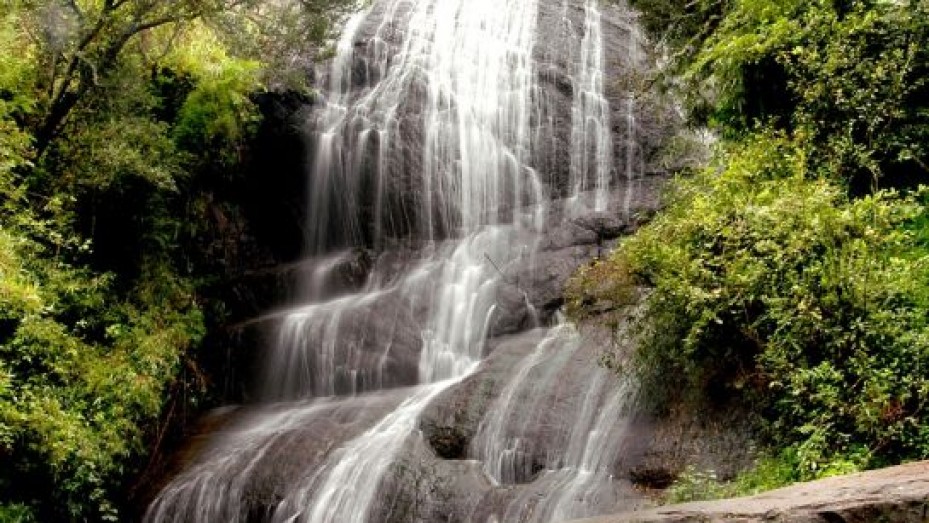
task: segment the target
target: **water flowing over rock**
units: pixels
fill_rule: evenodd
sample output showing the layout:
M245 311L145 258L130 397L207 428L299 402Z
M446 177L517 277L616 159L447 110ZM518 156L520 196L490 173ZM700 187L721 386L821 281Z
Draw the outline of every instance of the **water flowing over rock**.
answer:
M596 364L610 332L579 331L557 318L565 281L579 265L598 255L657 206L660 178L646 176L648 152L658 145L640 132L634 97L614 87L643 64L642 41L630 11L593 0L377 0L350 18L321 77L325 85L305 124L309 143L306 260L290 268L299 283L287 303L246 325L270 334L254 404L236 411L188 467L167 485L149 507L145 521L276 521L345 522L388 521L551 521L636 507L642 501L624 472L642 455L636 386Z

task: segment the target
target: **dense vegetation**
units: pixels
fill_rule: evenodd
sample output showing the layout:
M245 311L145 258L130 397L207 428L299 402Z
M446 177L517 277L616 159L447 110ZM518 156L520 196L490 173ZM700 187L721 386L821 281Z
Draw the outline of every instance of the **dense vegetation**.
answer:
M0 4L0 521L51 521L116 520L147 452L162 435L178 402L196 402L201 390L189 352L204 336L204 305L198 291L205 275L196 253L206 226L204 188L236 169L257 114L250 96L269 83L290 85L301 78L298 70L282 68L287 51L325 38L328 18L337 14L335 1L276 3L271 7L239 0L187 0L176 2L145 0L9 0ZM263 73L271 68L283 74L273 77Z
M706 125L718 134L715 157L708 167L682 174L671 183L666 209L607 258L576 276L569 302L575 314L584 314L593 299L628 302L635 286L650 288L637 326L642 345L633 363L665 400L686 400L680 389L667 390L667 376L684 376L689 394L719 402L735 398L749 406L770 453L762 468L776 483L929 457L929 191L921 185L929 181L929 1L758 0L638 0L645 21L671 56L667 84L688 107L694 126Z
M739 398L756 408L759 426L772 452L760 469L785 481L929 456L929 193L919 186L929 178L929 4L924 0L637 0L646 24L669 51L668 85L685 104L695 125L708 125L721 137L713 165L675 180L664 212L610 257L577 277L572 306L579 315L593 293L631 302L635 285L650 286L640 326L643 343L638 363L659 393L662 375L682 375L695 393ZM340 0L260 3L254 0L7 0L0 4L0 521L118 520L131 483L179 402L196 402L201 388L190 352L205 335L204 269L196 252L205 234L207 187L236 170L257 114L250 95L268 86L302 87L302 68L293 68L292 50L324 40ZM764 484L748 476L744 485Z

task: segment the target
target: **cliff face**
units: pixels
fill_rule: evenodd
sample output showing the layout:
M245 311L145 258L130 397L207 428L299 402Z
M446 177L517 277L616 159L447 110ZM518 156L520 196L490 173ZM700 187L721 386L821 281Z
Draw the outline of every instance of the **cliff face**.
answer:
M266 121L256 141L251 169L211 207L222 235L215 242L225 261L216 292L228 309L231 326L218 328L207 359L224 403L253 402L217 413L183 454L148 516L153 520L282 520L307 509L309 501L328 508L327 496L365 480L376 494L363 513L378 521L543 521L638 507L647 501L636 485L657 486L691 463L735 472L745 463L744 440L726 421L697 420L694 414L657 418L641 411L636 384L598 365L598 359L613 342L607 322L577 330L556 320L567 281L577 268L604 253L658 209L664 179L651 158L679 123L667 104L644 105L628 87L644 62L634 14L615 5L605 9L595 25L595 1L539 0L537 40L496 69L506 89L482 84L481 93L454 89L437 111L425 87L455 85L437 80L446 70L484 72L471 66L500 58L490 52L462 62L425 52L445 41L426 42L404 12L416 3L377 1L356 31L342 41L330 75L344 80L314 102L272 95L262 103ZM441 393L419 397L433 386L428 351L460 346L479 352L459 382L439 381ZM453 176L465 161L449 154L489 130L464 160L519 159L527 165L514 170L508 162L492 162L461 177L472 185L489 184L476 203L450 205L462 192ZM338 480L346 462L378 465L380 472L346 482ZM500 17L493 8L466 6L488 15L471 29L481 34ZM482 124L461 130L444 120L459 110ZM513 63L534 62L527 77L513 78ZM501 102L488 110L477 102L499 90ZM385 426L399 435L384 444ZM249 387L246 375L262 383ZM496 143L516 143L504 151Z
M212 225L204 256L215 265L215 281L207 297L223 306L227 322L212 327L212 338L202 360L216 383L217 397L226 403L247 400L253 395L248 377L256 362L256 351L276 342L266 338L278 328L273 321L254 320L269 311L301 302L308 291L303 283L312 277L315 261L310 238L324 234L313 229L325 222L327 243L340 244L353 239L351 251L335 261L322 294L337 295L362 288L374 263L401 266L418 253L394 248L406 235L417 236L419 206L426 191L422 161L424 86L429 78L412 75L396 108L396 135L378 161L370 144L359 153L357 179L352 186L330 186L331 199L322 207L314 190L319 178L314 162L322 154L316 128L320 105L327 102L325 94L314 100L289 93L268 93L257 99L264 120L249 150L247 166L242 174L214 189L207 209ZM512 269L520 285L502 289L500 311L491 330L493 336L518 332L531 324L526 305L537 309L544 324L561 305L564 282L581 263L605 251L616 237L627 233L656 209L663 179L653 157L680 122L669 104L651 103L629 88L647 67L646 43L637 28L634 13L618 5L602 10L601 33L604 77L585 79L581 61L596 58L585 54L585 2L576 0L545 0L538 3L537 38L532 51L535 67L531 93L531 164L539 177L542 197L551 199L551 230L537 260ZM615 182L609 195L611 215L562 217L577 188L593 193L591 182L575 180L577 148L576 112L583 109L572 103L587 81L602 85L603 100L591 100L588 105L605 102L609 114L599 116L609 123L610 141L601 151L610 163L608 174ZM350 84L344 97L350 101L364 96L381 77L387 50L398 52L403 33L383 24L387 2L379 2L354 36ZM591 164L583 172L596 170Z
M869 522L904 523L929 521L929 462L925 461L875 471L836 477L800 484L750 497L669 506L643 511L583 520L575 523L663 523L696 521L707 522L721 521L746 523L765 522L820 523L864 523Z

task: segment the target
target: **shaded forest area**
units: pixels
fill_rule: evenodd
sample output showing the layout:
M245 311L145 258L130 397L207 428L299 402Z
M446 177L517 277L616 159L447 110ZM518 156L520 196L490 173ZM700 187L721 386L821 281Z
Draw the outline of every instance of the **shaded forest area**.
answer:
M261 124L263 94L271 90L310 94L309 71L344 11L343 1L317 0L274 4L247 0L10 0L0 5L0 494L0 521L100 521L124 519L136 484L168 432L210 400L214 385L202 367L205 334L229 315L212 289L237 268L228 266L245 233L233 227L242 220L243 171L253 162L250 141Z

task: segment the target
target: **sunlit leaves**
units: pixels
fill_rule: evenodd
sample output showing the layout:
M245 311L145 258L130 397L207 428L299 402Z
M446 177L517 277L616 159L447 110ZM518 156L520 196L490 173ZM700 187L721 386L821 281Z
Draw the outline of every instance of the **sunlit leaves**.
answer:
M847 6L830 1L796 2L732 1L720 23L689 62L678 64L685 71L682 94L698 115L709 109L709 122L726 137L742 136L758 124L778 127L820 149L821 154L808 157L811 168L847 182L859 194L883 187L911 187L928 176L926 142L929 137L926 102L929 53L923 43L929 35L929 5L925 2L849 2Z
M28 89L34 73L34 48L18 29L20 22L20 15L17 9L0 7L0 66L0 200L14 197L15 185L12 176L14 169L28 165L30 138L20 127L15 119L31 112L35 105Z
M729 146L717 159L718 165L695 177L676 181L667 210L622 246L611 262L655 289L648 299L643 355L658 373L683 372L698 390L709 386L742 389L756 400L767 420L767 437L781 448L794 448L799 477L819 476L844 463L867 466L929 455L929 440L919 428L929 422L922 403L929 384L929 254L916 224L924 224L929 212L925 190L909 196L884 192L850 200L841 186L807 175L803 158L811 152L777 134L755 134L749 143Z
M247 96L258 88L257 64L253 62L228 60L212 68L200 72L196 88L192 91L181 108L177 125L174 132L176 138L182 146L194 151L207 146L221 144L235 144L243 138L251 123L255 121L253 104Z
M157 418L165 400L165 388L174 380L184 351L202 335L202 319L187 287L161 268L158 280L139 290L137 302L114 303L103 298L112 291L110 280L38 258L22 258L33 253L27 241L16 244L12 237L0 232L0 246L4 247L0 262L0 424L0 450L5 466L0 481L9 490L15 473L46 482L59 507L43 506L44 514L73 519L113 519L117 517L112 501L113 481L123 473L126 458L141 449L144 425ZM93 322L105 321L105 338L94 333Z

